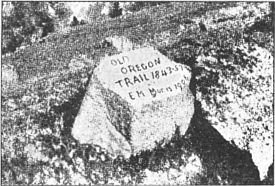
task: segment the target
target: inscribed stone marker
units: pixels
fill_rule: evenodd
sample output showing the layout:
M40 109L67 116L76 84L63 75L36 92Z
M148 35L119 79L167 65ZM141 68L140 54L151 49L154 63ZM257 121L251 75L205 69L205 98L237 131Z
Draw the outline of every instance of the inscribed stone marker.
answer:
M168 142L172 137L178 125L181 134L184 135L189 125L194 112L194 98L189 88L191 73L185 65L178 64L172 61L153 48L143 48L104 58L94 72L89 83L88 89L73 127L72 133L74 137L82 143L89 143L99 145L111 153L116 155L120 154L129 157L130 154L139 152L143 150L149 150L154 148L158 142Z
M104 87L110 89L135 106L139 107L143 104L149 103L156 100L160 100L180 93L184 86L188 85L191 75L184 65L178 64L173 62L156 50L152 48L144 48L136 50L113 56L107 57L102 61L97 69L98 71L98 78Z

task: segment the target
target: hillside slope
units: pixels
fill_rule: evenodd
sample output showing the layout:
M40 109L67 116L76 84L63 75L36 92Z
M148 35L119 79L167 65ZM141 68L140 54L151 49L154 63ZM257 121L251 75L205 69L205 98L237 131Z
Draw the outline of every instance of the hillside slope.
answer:
M131 15L114 19L98 20L98 23L76 27L60 33L51 34L41 43L36 43L7 56L2 56L2 65L14 65L18 75L17 83L2 84L2 184L86 184L91 183L148 184L152 183L191 184L256 184L273 182L267 171L273 160L268 154L273 148L273 56L274 50L271 23L267 3L182 3L178 2L145 9ZM197 113L186 136L182 137L176 134L169 144L161 144L152 152L145 152L126 160L120 157L114 159L102 148L89 145L80 145L71 135L71 128L85 92L89 78L102 56L119 53L114 46L105 47L101 45L103 39L113 36L123 36L129 39L136 47L152 45L173 60L190 66L194 76L191 88L198 101L196 105ZM206 25L207 31L200 29L198 22L202 22ZM263 164L258 158L265 157ZM264 149L259 153L258 148Z

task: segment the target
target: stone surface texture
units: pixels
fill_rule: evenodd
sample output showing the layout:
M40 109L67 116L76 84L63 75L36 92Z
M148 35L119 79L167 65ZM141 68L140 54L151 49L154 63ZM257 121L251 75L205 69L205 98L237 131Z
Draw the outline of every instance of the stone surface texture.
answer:
M111 154L120 154L128 157L131 153L135 154L143 150L153 149L157 143L168 142L175 132L177 126L179 127L181 135L184 135L189 125L194 112L194 98L189 89L189 85L191 74L186 66L173 62L153 48L143 48L114 56L106 57L101 61L99 65L95 70L90 82L80 110L73 127L73 136L82 143L86 143L95 144L107 149Z

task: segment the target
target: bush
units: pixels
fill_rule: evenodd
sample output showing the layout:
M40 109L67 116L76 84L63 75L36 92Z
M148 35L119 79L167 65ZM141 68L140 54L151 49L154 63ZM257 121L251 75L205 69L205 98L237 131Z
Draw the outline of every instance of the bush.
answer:
M79 25L79 23L78 19L74 16L72 21L70 25L70 26L74 26Z
M117 17L121 15L122 15L122 8L119 7L119 2L113 2L110 8L109 16L112 18Z

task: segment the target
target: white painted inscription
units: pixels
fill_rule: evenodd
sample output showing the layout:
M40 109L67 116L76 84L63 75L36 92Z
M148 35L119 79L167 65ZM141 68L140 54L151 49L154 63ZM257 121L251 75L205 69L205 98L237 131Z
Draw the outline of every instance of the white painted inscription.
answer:
M178 94L188 85L191 75L184 65L178 64L172 61L153 48L143 48L104 58L97 69L98 78L105 88L108 88L120 95L120 96L136 106L140 106L144 104Z

